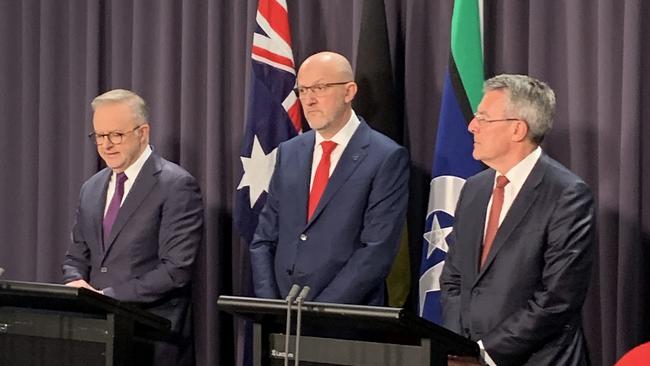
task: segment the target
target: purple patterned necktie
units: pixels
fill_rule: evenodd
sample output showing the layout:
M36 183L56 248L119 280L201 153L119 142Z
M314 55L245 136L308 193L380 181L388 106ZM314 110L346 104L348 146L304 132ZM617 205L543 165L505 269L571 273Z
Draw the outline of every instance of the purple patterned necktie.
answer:
M124 184L127 179L126 173L122 172L117 174L116 178L116 182L115 191L112 198L104 218L103 223L103 241L102 245L104 250L106 249L104 245L108 239L110 233L119 211L121 204L124 192Z

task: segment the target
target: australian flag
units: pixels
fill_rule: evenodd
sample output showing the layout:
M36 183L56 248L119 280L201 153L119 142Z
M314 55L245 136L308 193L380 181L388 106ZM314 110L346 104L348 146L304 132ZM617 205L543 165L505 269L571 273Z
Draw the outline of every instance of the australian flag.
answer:
M448 247L455 243L450 242L456 204L466 179L483 169L483 164L472 157L473 139L467 128L482 96L483 68L479 16L477 0L455 0L452 18L451 51L449 65L445 76L432 170L432 176L425 230L419 284L419 315L440 325L442 318L442 312L440 300L440 286L439 281Z
M251 242L258 220L258 215L264 205L275 163L276 149L280 143L297 135L301 130L300 103L294 91L296 81L286 0L259 0L256 18L256 28L253 35L252 52L252 73L245 134L240 155L243 172L237 191L235 213L236 221L242 236L247 243Z

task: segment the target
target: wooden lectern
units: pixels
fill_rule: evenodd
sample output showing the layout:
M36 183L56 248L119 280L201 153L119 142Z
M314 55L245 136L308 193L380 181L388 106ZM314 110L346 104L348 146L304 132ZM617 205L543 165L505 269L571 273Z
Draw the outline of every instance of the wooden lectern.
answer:
M11 281L0 281L0 365L81 365L85 366L98 365L107 366L130 365L144 366L151 363L152 340L166 340L170 335L170 324L168 320L152 314L133 305L123 303L86 289L51 284Z

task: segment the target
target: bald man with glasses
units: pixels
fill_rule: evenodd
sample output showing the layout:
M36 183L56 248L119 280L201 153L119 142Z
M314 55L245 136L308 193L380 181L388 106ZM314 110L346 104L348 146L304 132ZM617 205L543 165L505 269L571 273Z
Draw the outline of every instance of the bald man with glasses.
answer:
M293 284L311 287L307 300L326 302L375 305L385 305L384 281L389 271L397 251L407 203L409 170L407 151L385 136L371 129L365 121L354 113L351 104L357 92L350 63L341 55L330 52L322 52L308 57L299 69L296 87L310 130L278 146L274 171L269 188L267 202L260 215L259 223L250 247L255 295L266 298L285 298Z

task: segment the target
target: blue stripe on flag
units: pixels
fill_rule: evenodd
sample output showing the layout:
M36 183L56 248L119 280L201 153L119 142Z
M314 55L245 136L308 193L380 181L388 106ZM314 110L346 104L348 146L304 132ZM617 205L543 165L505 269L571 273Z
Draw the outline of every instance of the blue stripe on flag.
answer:
M429 200L429 207L425 227L422 258L420 269L419 292L420 300L419 304L420 316L438 324L442 323L442 311L440 301L440 289L439 280L448 246L452 244L450 235L453 224L453 216L458 195L465 179L483 169L483 165L472 157L473 143L473 138L467 129L467 123L454 89L449 69L445 76L432 173L431 190Z

